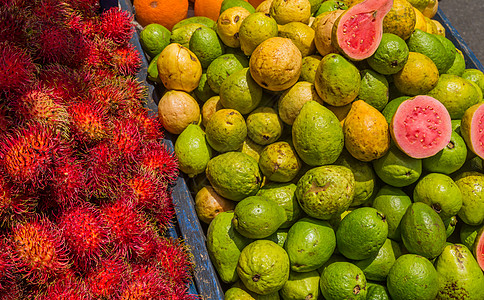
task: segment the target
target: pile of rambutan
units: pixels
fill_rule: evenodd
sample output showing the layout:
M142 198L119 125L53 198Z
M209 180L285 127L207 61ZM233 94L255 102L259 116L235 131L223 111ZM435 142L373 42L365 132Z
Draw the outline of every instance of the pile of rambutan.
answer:
M141 66L141 55L130 43L134 30L132 15L116 7L101 12L98 0L0 0L0 299L198 299L189 290L193 268L192 256L183 240L169 237L166 230L174 225L175 213L170 192L178 175L178 166L175 156L164 144L164 131L156 116L146 106L147 87L135 77Z

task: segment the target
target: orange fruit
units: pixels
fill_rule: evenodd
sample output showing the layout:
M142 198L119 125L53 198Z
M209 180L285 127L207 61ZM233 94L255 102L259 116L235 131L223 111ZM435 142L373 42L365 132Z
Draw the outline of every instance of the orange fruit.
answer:
M219 16L220 11L223 0L196 0L194 4L194 15L197 16L202 16L207 17L215 21L217 21Z
M133 0L133 5L135 9L135 17L139 24L143 27L153 23L161 24L171 31L173 26L180 21L186 18L189 5L188 0Z

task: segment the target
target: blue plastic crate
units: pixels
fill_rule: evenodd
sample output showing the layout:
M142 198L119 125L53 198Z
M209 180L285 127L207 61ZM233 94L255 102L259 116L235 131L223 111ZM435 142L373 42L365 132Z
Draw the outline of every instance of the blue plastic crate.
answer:
M186 178L180 175L177 180L173 190L173 200L176 211L176 223L174 227L170 229L168 233L170 236L182 238L190 248L192 250L195 266L193 282L190 286L190 293L197 294L204 300L219 300L224 299L224 293L218 276L210 260L206 245L206 238L200 222L197 216L195 209L193 196L189 189ZM484 72L484 67L471 50L457 31L452 25L441 9L439 8L437 13L434 19L440 22L444 27L446 31L446 37L450 39L458 49L462 51L466 62L466 68L475 68ZM154 85L147 82L147 69L149 62L141 47L139 40L139 34L137 31L131 41L142 55L143 61L143 65L137 77L147 86L149 92L147 101L147 105L153 112L157 112L157 104L160 97L159 92ZM110 7L114 5L118 5L124 10L133 14L134 11L131 0L122 0L118 1L108 0L101 0L102 7ZM169 134L164 141L169 150L173 151L173 139Z

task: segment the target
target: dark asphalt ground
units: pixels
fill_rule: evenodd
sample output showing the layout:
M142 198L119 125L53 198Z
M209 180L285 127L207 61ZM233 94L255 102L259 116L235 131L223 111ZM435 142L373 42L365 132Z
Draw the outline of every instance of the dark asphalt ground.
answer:
M481 63L484 63L484 0L439 0L439 7L442 11L444 15L448 18L452 25L459 33L473 53L474 53Z

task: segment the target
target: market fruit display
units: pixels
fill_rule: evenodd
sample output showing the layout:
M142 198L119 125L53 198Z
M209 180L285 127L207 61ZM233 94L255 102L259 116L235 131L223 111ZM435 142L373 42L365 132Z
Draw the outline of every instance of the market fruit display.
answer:
M135 32L134 15L117 7L101 10L99 1L3 1L0 8L1 38L0 63L0 162L0 299L130 299L139 298L162 299L197 299L189 290L194 265L187 244L170 233L176 221L171 192L179 172L177 159L163 140L165 132L159 118L146 107L148 88L136 77L142 66L141 54L130 41ZM162 49L152 45L147 45L147 49Z
M174 26L171 36L185 26L196 24L182 35L183 43L176 37L161 53L171 46L182 54L178 62L173 54L164 66L162 56L156 58L160 80L149 82L162 91L160 99L180 88L199 104L201 119L194 119L171 138L179 145L179 169L189 185L206 240L208 253L218 275L226 299L366 299L378 296L384 299L446 299L453 298L482 299L482 291L478 289L484 275L482 265L484 212L481 121L483 76L478 69L466 68L464 57L433 18L438 1L378 0L346 1L291 0L248 1L222 0L212 23L199 22L199 9ZM191 87L170 85L170 80L179 78L188 71L196 75L180 82ZM195 8L207 3L214 5L217 1L195 0ZM185 113L180 110L173 115L183 119ZM165 110L158 105L160 119ZM175 72L167 77L165 68ZM190 62L194 67L185 69Z

